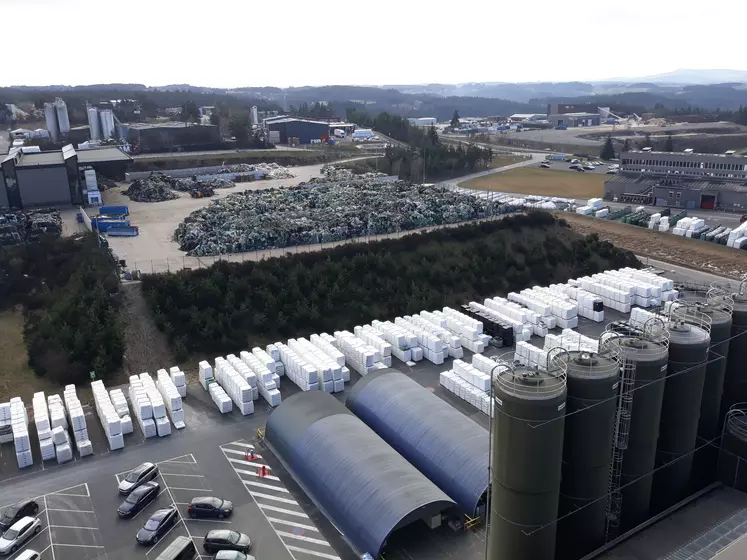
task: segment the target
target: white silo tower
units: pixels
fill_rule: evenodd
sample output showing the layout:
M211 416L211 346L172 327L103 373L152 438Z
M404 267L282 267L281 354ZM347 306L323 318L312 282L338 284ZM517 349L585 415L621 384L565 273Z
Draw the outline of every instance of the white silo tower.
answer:
M47 129L53 142L57 142L59 137L59 128L56 107L54 103L44 103L44 111Z
M101 130L99 120L99 113L97 107L88 107L87 112L89 126L90 132L90 140L96 141L100 139L101 135Z
M252 106L251 111L251 124L253 125L257 125L259 124L258 115L258 110L257 106Z
M115 134L115 126L114 115L112 111L108 109L99 111L99 118L101 126L102 136L102 140L107 140L113 138Z
M56 98L55 103L56 108L60 134L65 136L69 133L70 129L70 123L66 103L60 98Z

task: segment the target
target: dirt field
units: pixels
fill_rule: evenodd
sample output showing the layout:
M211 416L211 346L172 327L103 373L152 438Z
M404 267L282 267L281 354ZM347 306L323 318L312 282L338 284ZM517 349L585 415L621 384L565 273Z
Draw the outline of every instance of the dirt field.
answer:
M0 354L3 358L0 362L0 401L7 401L10 397L19 396L29 405L34 392L41 391L50 392L61 391L62 387L37 376L28 366L28 356L23 337L24 316L20 310L14 311L9 310L0 312Z
M490 169L496 169L522 161L524 161L528 158L526 157L515 155L497 155L492 158Z
M573 229L583 234L598 233L601 239L608 240L618 247L632 251L636 254L728 277L739 278L747 274L747 251L742 251L711 243L676 236L670 233L657 232L636 226L563 212L556 214L567 221Z
M470 180L460 184L460 187L483 190L490 190L503 192L574 198L587 198L603 196L605 175L593 173L581 173L532 167L523 167Z

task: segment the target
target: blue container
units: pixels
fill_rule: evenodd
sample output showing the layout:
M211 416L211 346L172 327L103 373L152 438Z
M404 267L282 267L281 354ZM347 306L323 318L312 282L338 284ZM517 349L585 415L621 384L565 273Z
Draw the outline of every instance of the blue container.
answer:
M99 215L118 215L125 216L129 215L129 211L128 206L124 205L112 205L108 206L101 206L99 209Z
M115 226L130 226L130 221L128 220L108 219L94 218L90 221L92 221L92 227L102 233L107 231L110 227Z
M121 226L111 225L106 231L108 236L139 236L139 228L136 226Z

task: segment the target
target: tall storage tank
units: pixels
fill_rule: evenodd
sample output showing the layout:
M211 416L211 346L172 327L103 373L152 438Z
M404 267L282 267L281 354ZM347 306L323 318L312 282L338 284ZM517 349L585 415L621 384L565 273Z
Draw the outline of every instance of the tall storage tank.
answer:
M639 335L627 335L620 338L620 358L624 364L622 375L630 375L633 387L627 444L622 452L621 478L620 490L615 492L614 498L619 501L620 519L611 519L611 523L624 532L646 520L649 516L652 482L652 472L655 466L656 454L664 389L664 383L668 362L668 333L662 320L650 320Z
M737 403L726 414L718 462L718 477L721 483L747 493L747 403Z
M59 131L61 135L67 135L70 130L70 123L66 103L60 98L56 98L55 102L55 106L57 114L57 118L59 127Z
M619 347L610 345L607 353L599 354L576 351L560 356L567 363L567 400L560 494L558 533L558 553L560 558L578 558L605 544L606 526L607 494L609 490L610 470L619 385L619 367L616 354L611 350Z
M101 136L100 130L99 115L97 107L88 107L87 112L89 126L90 132L90 139L95 141L99 140Z
M747 402L747 368L743 365L747 363L747 282L743 281L740 285L738 292L733 295L733 310L731 336L725 374L720 416L722 426L724 417L732 405L739 402Z
M694 450L696 443L709 348L711 344L710 333L710 317L698 311L694 305L674 303L669 310L669 325L670 337L668 370L662 409L656 460L657 467L652 492L652 505L655 512L660 512L685 498L690 490Z
M58 124L56 107L54 103L44 103L44 110L46 126L50 136L53 142L57 142L59 138L59 126Z
M488 533L488 559L493 560L554 560L564 431L565 426L566 388L565 364L556 357L549 361L547 372L512 364L493 378L494 404L494 415L492 439L492 484Z
M99 117L101 126L102 134L102 139L107 140L113 138L115 134L115 126L114 115L111 110L106 109L99 112Z
M714 481L717 475L718 449L716 441L720 435L719 418L732 327L732 317L734 305L733 299L724 293L712 290L707 294L705 303L700 306L700 311L711 318L711 345L709 351L702 397L696 445L698 449L695 454L693 468L693 482L695 489L703 488ZM714 445L708 445L709 440Z

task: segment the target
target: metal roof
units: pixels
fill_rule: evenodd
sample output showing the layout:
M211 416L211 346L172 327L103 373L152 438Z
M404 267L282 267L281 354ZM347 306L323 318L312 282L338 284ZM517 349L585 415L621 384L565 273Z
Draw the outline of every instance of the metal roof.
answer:
M315 124L326 126L331 126L331 124L325 121L316 121L308 119L292 117L285 117L285 118L269 121L265 121L268 126L276 124L286 123L291 122L299 122Z
M397 451L453 499L468 515L473 515L479 502L486 494L489 482L489 434L484 428L408 377L395 369L385 369L367 375L357 382L347 396L346 406Z
M20 160L16 165L17 168L33 167L57 165L64 165L64 159L61 151L55 151L53 152L46 152L23 154Z
M132 157L125 153L117 147L110 146L100 148L81 150L77 150L78 159L79 163L86 164L120 161L132 161Z
M297 483L358 553L368 553L377 558L392 531L419 519L425 519L456 506L454 502L331 395L320 391L306 391L289 397L271 413L266 426L266 442Z

